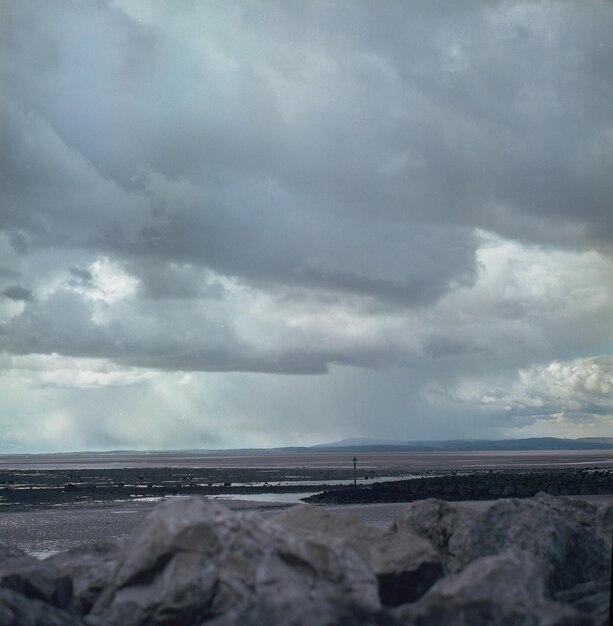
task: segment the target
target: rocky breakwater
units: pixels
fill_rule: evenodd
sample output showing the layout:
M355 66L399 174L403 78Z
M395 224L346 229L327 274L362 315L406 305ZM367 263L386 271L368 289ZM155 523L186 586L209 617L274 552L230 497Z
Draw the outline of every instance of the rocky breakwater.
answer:
M543 491L552 495L606 495L613 494L613 471L592 469L586 470L562 469L550 471L542 470L514 471L510 472L491 470L479 471L469 474L452 472L446 475L391 482L377 482L365 486L327 490L303 499L307 502L318 504L381 503L386 502L408 502L421 499L434 498L453 501L470 500L488 500L501 497L531 497Z
M355 520L335 517L318 507L302 505L266 519L255 513L233 512L217 503L193 496L161 503L125 542L85 546L39 561L10 546L0 544L0 624L15 626L158 626L183 625L240 626L427 625L482 625L603 626L608 623L613 505L603 507L543 494L528 500L502 499L481 514L461 505L435 500L422 500L408 505L386 530L373 529Z

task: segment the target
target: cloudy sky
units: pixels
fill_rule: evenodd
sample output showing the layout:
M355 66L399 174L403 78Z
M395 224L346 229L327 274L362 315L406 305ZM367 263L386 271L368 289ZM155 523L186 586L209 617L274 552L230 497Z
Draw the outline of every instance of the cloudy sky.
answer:
M613 2L484 2L428 0L386 4L373 0L297 1L1 0L0 15L0 452L135 448L205 448L310 444L355 436L407 439L494 438L552 435L572 437L613 435Z

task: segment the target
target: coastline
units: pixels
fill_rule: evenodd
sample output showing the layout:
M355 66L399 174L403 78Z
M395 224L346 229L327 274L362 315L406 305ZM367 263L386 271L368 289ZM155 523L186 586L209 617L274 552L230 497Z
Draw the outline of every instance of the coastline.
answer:
M159 501L188 494L218 499L229 509L257 511L267 516L295 505L300 498L329 490L332 495L327 503L318 504L338 516L356 515L368 524L381 528L389 524L396 513L409 505L409 500L438 497L473 508L485 507L498 500L499 496L485 493L479 499L440 492L406 495L394 502L383 500L376 504L359 504L348 499L342 505L334 499L343 492L351 494L375 492L377 483L402 490L402 479L415 490L420 483L433 485L440 480L448 486L469 476L495 477L509 472L516 481L523 475L542 475L551 470L553 459L561 465L552 467L561 476L575 472L578 464L590 459L592 463L580 472L583 476L610 466L613 455L599 451L579 457L574 451L535 452L529 455L530 463L511 470L508 463L517 461L517 454L495 453L429 454L430 466L420 470L415 467L425 460L412 454L361 455L356 474L358 489L347 488L353 481L353 469L350 464L351 455L313 455L307 464L301 455L260 455L261 467L252 467L248 458L229 457L223 466L212 467L206 466L92 467L96 460L90 457L88 467L64 467L60 469L43 469L40 464L15 470L0 466L0 540L14 544L37 556L43 556L84 543L92 543L125 537L139 524ZM607 494L576 496L597 502L610 502L613 498L610 487ZM81 464L89 459L82 455L77 461ZM331 468L330 458L340 465Z
M91 544L124 539L142 522L158 503L154 502L124 502L116 502L80 504L38 508L22 511L1 511L0 516L0 539L19 548L32 555L40 558L84 544ZM411 504L407 502L390 503L329 505L309 505L320 507L335 516L346 520L355 519L375 528L382 529L388 528L394 517ZM251 511L266 516L271 516L298 505L290 503L251 501L247 497L243 500L220 501L229 510ZM485 510L501 499L451 502L455 505L477 511ZM567 496L567 498L582 500L600 506L613 502L613 495L597 495L593 496Z

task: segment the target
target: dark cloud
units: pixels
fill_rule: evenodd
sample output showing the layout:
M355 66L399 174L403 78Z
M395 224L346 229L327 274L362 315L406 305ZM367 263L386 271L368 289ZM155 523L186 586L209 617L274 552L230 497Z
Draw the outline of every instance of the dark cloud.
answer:
M411 247L421 223L438 223L441 235L430 242L439 255L460 232L455 227L481 227L512 237L565 246L608 246L601 217L610 215L610 111L602 105L611 90L610 75L602 70L611 46L604 36L611 11L599 5L597 24L572 6L471 5L459 16L450 5L374 8L368 3L330 8L315 4L306 9L244 6L230 13L214 7L191 42L201 55L184 48L172 28L138 22L117 8L87 7L76 20L72 3L58 3L50 13L43 2L25 10L11 6L9 90L19 113L5 126L21 137L32 135L27 147L10 138L3 171L11 174L12 187L28 184L29 210L16 210L13 222L50 245L70 232L75 244L142 252L157 261L186 259L229 273L290 281L308 259L302 247L313 248L313 256L339 257L339 284L362 291L373 276L348 276L354 249L366 257L383 254L373 241L387 243L391 229ZM44 64L22 53L20 29L32 21L57 62ZM441 273L425 280L439 294L459 267L469 272L474 245L467 240L460 256L439 265ZM96 58L97 73L85 72L90 38L101 41L110 38ZM54 216L53 201L41 190L51 182L64 201ZM329 271L310 278L328 289ZM174 45L172 75L163 52ZM418 255L407 253L399 262L412 266ZM129 68L138 65L144 75L137 79ZM95 199L105 188L104 208ZM72 99L62 94L69 80ZM361 229L370 236L355 241ZM385 285L372 292L380 297ZM240 27L255 22L258 29Z
M81 268L73 267L68 269L70 273L74 278L75 283L81 285L91 285L93 281L93 275L91 271Z
M17 278L20 276L20 272L19 272L14 269L8 267L0 266L0 276L10 278Z
M386 420L397 427L406 411L443 420L454 402L462 420L479 401L462 389L462 380L500 374L508 382L520 368L610 351L610 261L613 250L613 74L613 4L601 2L585 7L565 2L415 2L382 5L372 1L219 3L44 0L7 0L2 7L0 63L0 279L0 348L5 355L64 355L73 359L107 359L118 365L162 371L320 374L339 380L339 370L355 376L342 387L347 395L364 388L355 403L329 391L329 406L342 405L339 423L363 406L385 405ZM423 389L446 389L451 403L439 408ZM389 386L376 371L398 368ZM356 368L368 368L374 382L366 383ZM238 398L233 405L241 415L249 412Z
M3 296L12 300L28 302L33 300L33 296L32 292L28 289L18 285L10 285L4 289L0 292Z
M127 266L131 274L140 280L140 292L143 297L154 299L192 299L196 298L207 299L211 298L218 299L224 296L225 289L220 281L199 267L185 263L151 264L144 260L133 261Z

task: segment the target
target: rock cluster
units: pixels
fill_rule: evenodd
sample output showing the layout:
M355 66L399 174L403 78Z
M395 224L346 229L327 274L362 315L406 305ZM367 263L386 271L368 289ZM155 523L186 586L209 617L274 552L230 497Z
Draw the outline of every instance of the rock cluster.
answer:
M502 499L480 514L460 504L425 499L408 505L386 530L375 529L355 520L335 517L318 507L300 505L268 519L253 513L229 511L218 503L195 497L179 498L160 504L125 542L80 547L40 561L8 545L0 544L0 624L15 626L159 626L182 625L240 626L431 625L502 626L518 624L549 626L603 626L608 623L613 505L597 507L589 503L541 494L529 500Z
M613 470L587 470L561 469L548 471L479 471L467 475L453 473L441 476L434 476L390 482L374 483L357 489L351 488L333 489L305 498L309 503L326 504L369 503L382 502L408 502L421 499L434 498L456 501L467 500L488 500L501 497L532 497L541 492L565 496L569 495L608 494L613 493Z

